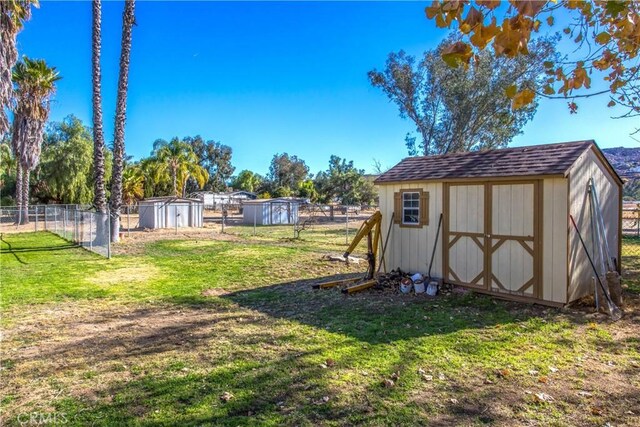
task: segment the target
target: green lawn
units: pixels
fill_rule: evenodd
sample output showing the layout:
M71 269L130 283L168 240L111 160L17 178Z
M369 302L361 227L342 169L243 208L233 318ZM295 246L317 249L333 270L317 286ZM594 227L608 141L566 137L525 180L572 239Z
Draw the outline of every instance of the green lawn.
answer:
M363 271L365 267L323 262L322 254L344 250L342 230L318 229L303 233L301 242L287 240L287 229L262 230L254 238L252 228L232 227L226 240L170 240L123 244L112 260L103 259L47 233L3 235L0 276L2 317L1 424L19 425L25 414L58 414L70 425L230 425L572 425L640 425L640 312L636 282L630 282L626 318L615 324L577 310L559 310L500 301L471 294L443 296L435 299L370 292L345 297L338 289L311 291L313 279Z

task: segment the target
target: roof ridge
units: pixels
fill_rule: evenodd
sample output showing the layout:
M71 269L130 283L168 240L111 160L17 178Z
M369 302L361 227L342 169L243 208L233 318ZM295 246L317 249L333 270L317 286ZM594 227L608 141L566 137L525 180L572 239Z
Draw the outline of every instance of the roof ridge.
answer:
M592 147L600 151L593 139L534 145L479 151L452 153L442 155L407 157L376 179L373 183L451 179L462 178L478 178L553 175L565 175L567 171L584 152Z
M492 149L471 151L463 151L432 155L412 156L408 156L402 159L401 161L416 159L432 158L439 158L451 156L463 156L473 154L478 154L491 153L499 151L503 152L506 151L511 151L520 149L539 148L554 146L558 147L570 145L579 145L591 143L595 144L595 140L591 139L589 140L580 140L541 144L521 146L511 147L505 147Z

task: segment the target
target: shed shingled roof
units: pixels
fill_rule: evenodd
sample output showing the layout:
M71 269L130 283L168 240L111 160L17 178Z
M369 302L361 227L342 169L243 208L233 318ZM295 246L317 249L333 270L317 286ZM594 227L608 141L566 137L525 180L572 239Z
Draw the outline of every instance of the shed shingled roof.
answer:
M548 175L563 175L578 158L582 154L590 147L597 147L593 140L570 142L460 153L431 156L410 157L406 158L376 179L375 184L382 184L391 182L437 180L465 178L482 178Z

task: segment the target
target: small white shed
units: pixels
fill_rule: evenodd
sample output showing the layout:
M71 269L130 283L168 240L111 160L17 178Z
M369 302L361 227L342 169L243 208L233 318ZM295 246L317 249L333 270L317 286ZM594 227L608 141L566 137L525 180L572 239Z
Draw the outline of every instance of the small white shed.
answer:
M175 197L157 197L143 200L139 202L139 226L145 228L153 229L160 228L192 227L203 227L203 204L201 200Z
M239 205L246 200L253 200L257 198L256 194L246 191L237 191L220 193L209 191L198 191L191 194L191 196L200 200L204 203L204 207L208 209L212 209L216 210L221 208L224 206Z
M247 200L242 203L243 209L243 224L270 225L287 225L294 224L298 221L299 207L301 202L297 199L291 198L276 198L272 199L265 199Z
M593 293L593 271L569 219L570 214L574 217L596 264L599 260L592 232L588 187L592 178L599 198L608 244L620 269L622 181L593 140L474 152L407 158L376 179L380 197L380 209L383 215L383 230L387 230L392 217L393 221L385 258L387 269L398 267L406 271L426 273L434 246L436 252L431 276L481 292L513 299L560 306ZM438 223L441 213L443 217L442 227L436 241Z

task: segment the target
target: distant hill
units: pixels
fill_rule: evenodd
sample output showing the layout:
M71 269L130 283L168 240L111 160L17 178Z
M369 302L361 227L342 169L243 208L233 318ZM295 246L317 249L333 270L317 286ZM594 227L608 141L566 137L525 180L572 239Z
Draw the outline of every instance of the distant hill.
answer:
M629 148L619 147L617 148L606 148L602 150L609 161L620 176L625 180L624 193L625 200L640 200L640 147L636 148Z
M632 148L619 147L617 148L606 148L602 150L609 161L616 170L620 176L636 175L640 176L640 147Z

